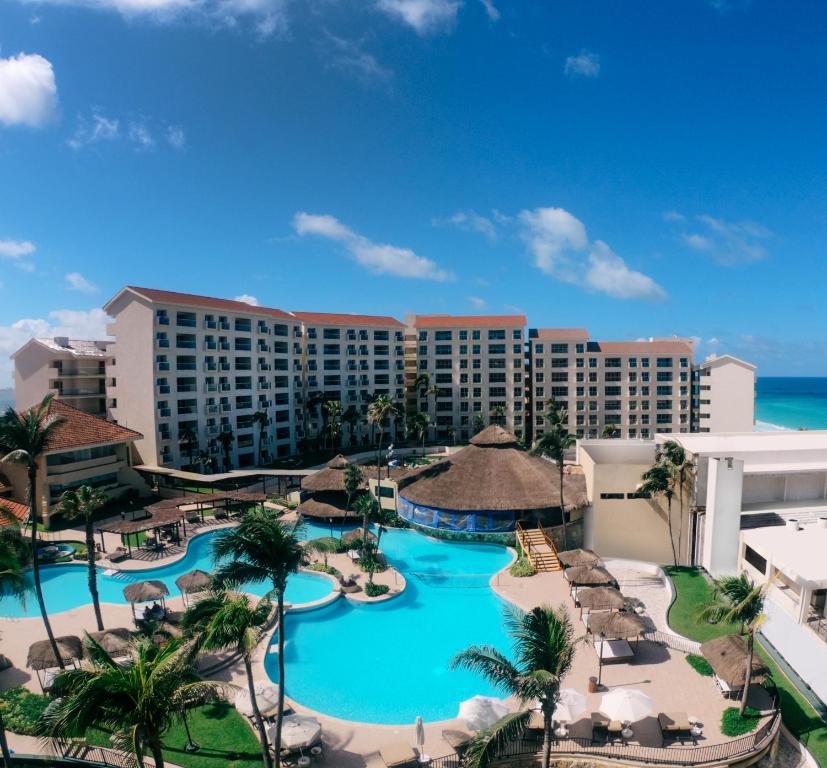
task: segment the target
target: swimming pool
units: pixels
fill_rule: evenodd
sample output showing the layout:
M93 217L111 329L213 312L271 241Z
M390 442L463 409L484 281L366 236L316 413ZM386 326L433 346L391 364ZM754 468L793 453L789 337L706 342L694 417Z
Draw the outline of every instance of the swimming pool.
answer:
M488 586L491 575L510 563L511 555L503 546L445 542L415 532L391 529L382 537L382 549L391 563L407 578L407 588L403 594L385 602L364 605L340 599L326 608L287 617L285 639L286 693L297 702L325 714L349 720L387 724L411 724L418 714L428 721L455 718L459 702L476 694L499 695L477 674L448 668L451 657L471 644L488 644L506 652L511 647L502 623L504 603ZM272 652L265 657L265 669L273 681L278 681L277 654ZM310 525L304 533L307 538L330 534L324 526Z
M101 602L125 604L123 589L128 583L149 579L164 581L172 597L181 594L174 581L185 573L196 568L209 572L214 568L211 552L211 542L221 531L212 531L193 538L190 542L185 556L176 562L163 566L138 570L122 571L113 576L104 575L104 569L98 568L98 588ZM47 565L40 568L45 603L50 614L70 610L92 602L88 591L86 566L77 565ZM324 598L332 591L333 585L327 577L311 573L301 572L290 577L285 597L286 601L294 604L310 602ZM33 593L28 595L25 605L14 599L6 598L0 604L0 616L16 618L40 616L37 600ZM244 591L261 597L270 589L269 583L249 583L242 586Z

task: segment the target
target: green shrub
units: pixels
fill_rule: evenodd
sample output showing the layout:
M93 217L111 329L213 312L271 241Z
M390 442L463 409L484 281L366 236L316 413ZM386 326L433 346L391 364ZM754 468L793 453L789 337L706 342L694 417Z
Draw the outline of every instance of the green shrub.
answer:
M34 735L35 725L51 700L46 696L38 695L21 686L19 686L0 693L0 705L7 730L24 735Z
M509 573L515 577L529 577L535 575L535 570L531 562L525 557L520 557L510 566Z
M756 710L748 706L742 718L737 707L731 707L726 709L722 715L721 724L721 731L723 735L730 737L736 737L744 735L753 731L757 728L760 720L760 713Z
M388 567L386 563L371 553L360 558L357 562L357 564L364 573L380 573L386 571Z
M389 586L384 584L366 583L363 590L368 597L375 597L389 593Z
M323 563L313 563L307 566L308 570L325 573L334 576L338 579L341 579L342 574L339 570L332 566L326 565Z
M694 654L689 654L686 658L687 662L701 675L706 676L711 676L715 673L708 661L702 656Z

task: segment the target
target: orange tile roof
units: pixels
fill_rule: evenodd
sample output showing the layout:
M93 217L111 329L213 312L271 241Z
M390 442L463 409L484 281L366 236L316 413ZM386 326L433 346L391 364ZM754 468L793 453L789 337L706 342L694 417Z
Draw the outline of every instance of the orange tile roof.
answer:
M142 438L142 434L107 420L80 410L60 400L52 400L49 406L48 415L61 417L50 437L46 451L62 451L92 445L108 443L127 442Z
M296 311L291 314L306 323L316 323L322 325L363 326L386 327L405 328L404 324L393 317L355 314L310 312Z
M532 340L536 339L542 341L574 341L583 342L588 341L589 337L588 329L583 328L542 328L538 329L533 329L529 336Z
M629 353L644 354L648 353L677 354L693 354L693 343L687 339L657 339L653 340L607 342L596 342L600 352L609 353Z
M28 519L30 510L29 506L25 504L9 499L0 497L0 509L6 510L20 522L24 522ZM0 517L0 525L6 524L2 517Z
M218 310L224 310L247 314L262 315L287 319L294 319L291 314L281 309L256 306L251 305L244 302L164 290L127 286L126 288L154 302L199 307Z
M418 328L468 328L506 326L511 327L518 326L525 326L527 321L524 315L463 316L447 315L415 315L413 324Z

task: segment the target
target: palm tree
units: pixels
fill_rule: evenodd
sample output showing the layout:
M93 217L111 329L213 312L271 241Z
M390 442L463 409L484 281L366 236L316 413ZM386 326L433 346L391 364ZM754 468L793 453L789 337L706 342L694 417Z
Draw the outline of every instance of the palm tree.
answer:
M552 718L558 700L562 681L572 667L576 645L573 628L566 607L562 604L556 609L544 604L525 613L513 607L506 611L506 626L512 638L513 661L492 646L473 646L455 656L451 663L452 668L462 668L477 672L502 691L517 698L524 711L509 715L478 736L467 754L467 768L482 768L491 764L498 748L508 741L520 736L530 715L529 702L538 701L542 712L544 736L542 767L549 768L552 733Z
M331 448L334 448L339 440L339 448L341 441L343 409L340 400L327 400L323 406L327 423L326 430L330 440Z
M480 413L476 413L473 417L472 422L472 430L474 435L475 435L482 431L485 427L485 422L483 417Z
M280 766L281 734L284 704L285 679L284 658L284 596L290 574L297 572L307 557L296 535L298 529L287 527L280 522L273 510L259 508L245 515L237 527L219 533L213 544L213 558L220 563L215 574L216 584L242 584L246 582L270 582L276 595L278 631L279 702L276 720L274 744L276 768Z
M637 490L641 493L647 493L653 496L663 495L667 502L667 519L670 542L673 556L673 564L677 568L678 560L673 532L672 517L672 501L674 494L675 471L673 466L667 462L657 461L651 467L644 472Z
M31 562L31 551L21 533L17 519L5 508L0 505L0 598L10 596L23 601L29 585L25 577L25 569ZM3 765L7 767L12 765L3 717L2 708L0 706L0 753L3 759Z
M208 451L202 449L198 451L198 455L195 459L195 465L199 466L202 474L206 474L209 473L213 464L213 460Z
M355 428L360 420L360 415L354 405L350 405L342 415L341 419L343 424L348 424L348 445L352 446L354 442L355 432Z
M388 527L395 521L397 514L394 510L384 508L378 503L374 508L371 518L377 527L377 533L376 550L379 551L382 534L386 532Z
M358 495L354 504L354 510L361 515L363 520L362 531L362 548L365 553L368 549L368 539L369 523L374 513L374 509L377 504L377 502L369 492Z
M69 519L78 519L83 521L85 532L85 540L87 551L88 588L91 596L98 630L102 631L104 627L101 611L97 583L97 571L95 563L95 548L93 524L96 512L102 508L107 502L107 496L103 491L84 485L76 489L67 490L61 497L60 508L64 515Z
M497 405L492 408L490 413L491 421L494 424L503 425L505 421L505 407L501 405Z
M336 539L332 537L322 537L308 541L305 545L306 550L310 551L322 556L325 568L328 568L328 555L338 552L338 544Z
M38 515L37 510L38 497L36 487L38 462L46 449L55 430L62 421L61 417L49 413L52 397L48 394L39 404L19 414L10 406L0 422L0 445L7 455L1 460L20 464L26 469L28 483L28 499L30 507L31 545L32 554L37 552ZM61 669L64 665L56 643L42 591L39 563L36 555L32 560L32 571L36 595L47 636L51 647Z
M449 425L446 429L448 435L454 445L456 444L456 429L453 425Z
M568 546L564 491L564 474L566 453L576 444L576 438L567 429L568 415L566 409L551 401L549 405L551 409L546 418L548 425L545 431L535 443L532 453L550 458L557 464L559 475L560 499L560 507L563 532L564 547Z
M619 431L615 424L606 424L602 431L602 437L605 439L613 439L618 436Z
M429 413L421 411L414 414L411 418L410 426L413 432L421 442L422 452L423 458L425 455L425 442L431 421Z
M323 392L317 391L309 394L303 403L304 417L304 422L307 426L311 417L315 419L317 415L317 407L325 402L326 397ZM309 437L309 428L306 431Z
M660 452L661 459L671 465L679 500L679 519L678 542L678 551L683 553L682 540L684 528L684 486L688 475L690 475L694 465L687 457L685 449L676 440L667 440L662 444Z
M349 463L344 470L344 488L347 495L347 500L345 510L349 510L351 501L353 497L359 490L362 486L364 479L363 473L361 467L356 464Z
M258 450L259 458L259 464L263 465L264 447L264 441L266 433L266 429L269 424L269 418L266 411L261 410L254 413L252 417L252 422L258 426L259 430Z
M399 410L388 394L381 394L376 396L368 406L368 421L377 428L378 433L376 457L377 461L377 482L376 497L381 501L381 452L385 426L386 422L391 421L399 415ZM367 523L363 528L363 543L367 537Z
M767 585L756 585L745 573L738 576L726 576L714 580L713 602L703 607L699 614L699 618L713 624L722 623L740 623L742 635L746 630L748 653L744 688L741 698L739 712L742 717L746 708L751 680L756 632L765 621L764 606Z
M224 462L224 468L225 472L229 472L232 467L232 449L235 438L231 428L228 428L219 433L218 440L222 447Z
M201 681L192 668L193 646L176 638L159 647L146 639L137 640L128 659L117 663L96 641L88 637L85 641L90 662L77 669L64 670L54 678L54 691L57 697L42 715L36 726L37 736L57 738L83 737L92 729L112 731L114 745L134 753L139 765L145 765L145 755L151 752L156 768L163 768L162 737L173 725L183 720L186 709L211 701L222 687L221 683Z
M178 434L179 444L185 447L188 457L189 465L192 465L195 451L198 445L198 440L197 431L188 423L184 423L179 426Z
M272 604L265 598L253 604L246 594L217 589L211 591L186 610L182 618L182 626L186 635L192 638L197 648L204 651L219 651L232 648L243 659L253 714L261 743L264 766L270 768L272 764L265 727L257 702L252 665L252 655L272 611Z

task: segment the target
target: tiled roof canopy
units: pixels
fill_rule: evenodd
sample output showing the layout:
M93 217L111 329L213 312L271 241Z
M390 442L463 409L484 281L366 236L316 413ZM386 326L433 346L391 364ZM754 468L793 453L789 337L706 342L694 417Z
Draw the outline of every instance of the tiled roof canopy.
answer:
M465 316L445 315L417 315L414 319L414 325L418 328L465 328L506 326L507 327L521 327L526 325L527 321L524 315Z
M297 311L292 313L297 318L306 323L314 323L322 325L378 326L404 328L404 324L392 317L355 314L309 312Z
M105 443L130 442L144 437L140 433L80 410L59 400L51 400L48 411L48 416L56 416L61 419L51 434L46 451L58 451Z
M295 319L291 314L280 309L255 306L244 302L169 291L131 286L127 286L128 289L154 302L197 307L209 309L222 310L254 315L265 315L287 319Z

